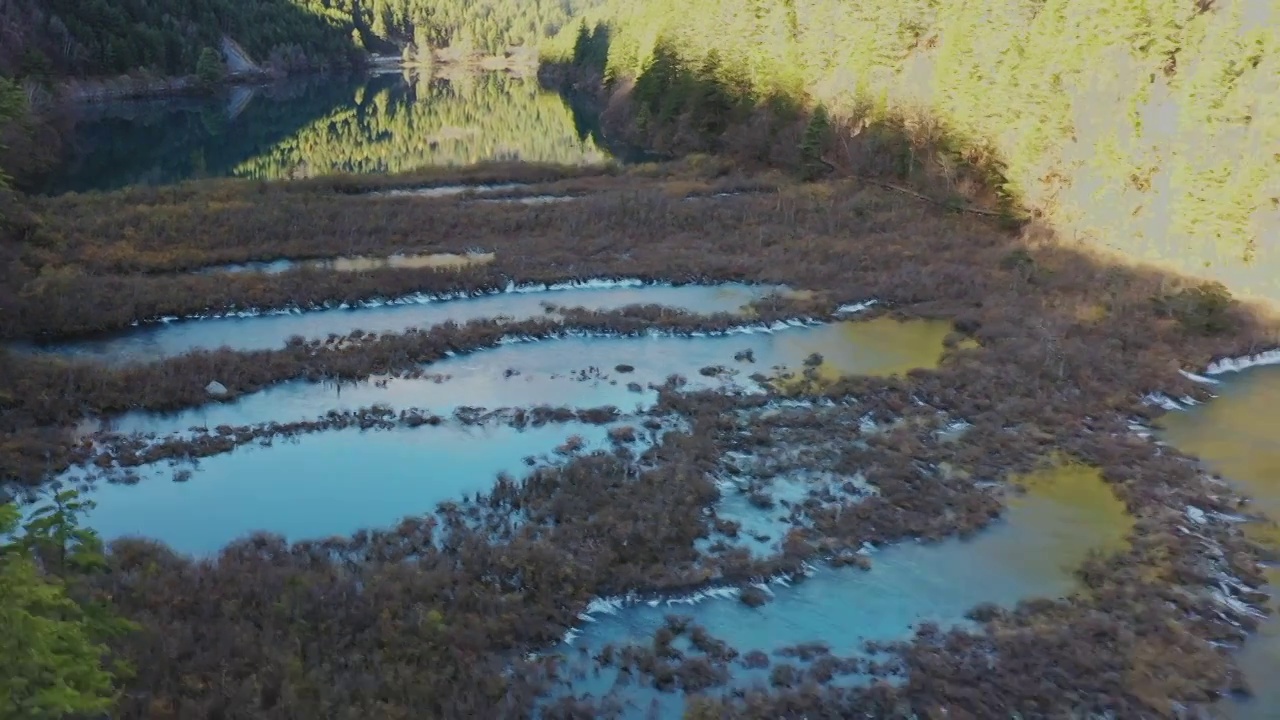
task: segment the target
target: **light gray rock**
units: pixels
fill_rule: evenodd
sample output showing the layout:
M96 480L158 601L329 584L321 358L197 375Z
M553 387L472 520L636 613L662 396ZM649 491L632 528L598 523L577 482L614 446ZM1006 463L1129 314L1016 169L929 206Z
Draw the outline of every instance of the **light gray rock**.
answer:
M225 396L228 392L227 388L221 383L217 381L212 381L206 385L205 390L210 396L219 397Z
M1188 505L1185 511L1188 518L1193 522L1199 525L1205 524L1207 521L1207 516L1204 511L1196 507Z

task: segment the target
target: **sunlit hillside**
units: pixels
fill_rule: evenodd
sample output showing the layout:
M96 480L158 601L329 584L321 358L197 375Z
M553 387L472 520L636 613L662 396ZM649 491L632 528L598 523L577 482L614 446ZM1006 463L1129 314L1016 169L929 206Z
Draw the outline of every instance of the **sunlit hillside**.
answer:
M933 153L905 158L902 165L929 166L939 176L961 182L960 166L979 166L993 173L1007 198L1050 218L1065 234L1226 280L1238 291L1266 292L1280 299L1280 280L1269 269L1280 263L1280 116L1280 7L1274 0L1232 0L1221 2L1105 2L1101 0L1001 0L980 4L963 0L845 3L826 0L713 0L693 6L672 0L615 4L617 9L588 18L609 24L607 72L616 79L657 73L664 107L690 112L698 98L670 98L678 73L710 70L726 87L750 87L756 97L783 96L824 104L837 121L848 121L846 141L868 123L888 121ZM673 51L678 68L656 67L654 47ZM843 145L835 140L826 151L838 159Z

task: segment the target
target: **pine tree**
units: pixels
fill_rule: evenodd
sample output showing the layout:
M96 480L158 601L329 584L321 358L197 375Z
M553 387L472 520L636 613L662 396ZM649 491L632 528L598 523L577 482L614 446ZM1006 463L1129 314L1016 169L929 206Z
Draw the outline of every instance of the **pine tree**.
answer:
M573 50L573 64L577 66L585 66L591 51L591 33L588 27L585 18L579 22Z
M26 100L21 88L16 82L9 79L0 77L0 132L4 131L10 124L22 122L27 112ZM10 180L5 171L4 167L0 166L0 190L7 188ZM0 144L0 159L8 148Z
M696 80L698 85L693 103L693 111L697 129L704 139L710 141L725 132L730 122L734 106L734 102L721 77L721 65L720 54L716 49L712 49L698 68Z
M75 491L57 492L51 504L35 510L19 535L19 512L13 505L0 506L0 538L10 538L0 546L0 720L49 720L108 712L115 703L112 671L103 663L108 654L104 639L133 627L113 617L105 607L88 599L88 594L80 587L86 574L98 571L106 564L98 535L80 525L79 517L92 506L79 500Z
M801 160L801 175L806 179L814 179L826 173L829 169L822 157L827 142L831 131L831 123L827 112L824 106L819 105L814 111L804 132L800 148Z
M199 83L206 88L211 88L223 80L225 73L225 68L221 57L217 50L209 46L202 49L197 63L196 76Z

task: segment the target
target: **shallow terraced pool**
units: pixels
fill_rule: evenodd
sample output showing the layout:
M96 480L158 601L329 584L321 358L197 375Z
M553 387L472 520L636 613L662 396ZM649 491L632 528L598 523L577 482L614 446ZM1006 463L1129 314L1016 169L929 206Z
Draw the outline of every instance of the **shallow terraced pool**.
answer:
M632 337L570 337L532 342L517 342L450 358L424 367L425 377L410 379L394 378L339 386L298 381L284 383L230 402L213 403L172 415L129 413L104 424L120 432L172 433L195 427L233 426L315 419L331 410L354 410L380 404L398 410L416 408L447 416L460 407L500 408L545 405L585 408L612 405L627 413L653 405L658 393L648 386L663 383L674 374L688 379L687 388L735 388L748 392L762 389L750 376L757 373L772 377L784 369L799 373L814 354L821 355L823 373L879 375L937 366L942 352L942 340L950 330L948 323L931 321L897 322L881 318L869 322L847 321L705 337L644 336Z
M1210 469L1235 484L1251 498L1258 509L1273 518L1280 518L1280 368L1272 366L1219 375L1212 391L1217 397L1211 401L1183 410L1168 413L1161 418L1164 439L1183 451L1200 457ZM1280 674L1280 565L1269 571L1272 616L1244 646L1237 658L1255 695L1252 699L1235 701L1224 709L1231 717L1243 720L1262 720L1275 717L1280 710L1280 685L1274 681ZM1246 527L1247 532L1280 554L1280 532L1274 524L1258 524Z
M291 541L348 535L361 528L389 528L405 517L433 513L438 503L490 490L499 472L519 478L530 470L526 457L549 463L556 448L575 435L583 439L582 452L606 446L606 427L570 422L518 429L503 425L465 427L449 425L362 431L349 429L274 439L270 446L250 445L199 460L195 466L162 462L140 468L138 485L96 483L90 495L97 504L87 521L107 539L128 536L144 536L161 540L181 552L208 555L232 541L259 530L282 535Z
M131 331L105 338L42 346L25 346L23 350L110 363L147 362L199 350L211 350L224 347L239 351L282 348L293 335L311 340L356 333L401 333L412 328L424 328L448 322L463 323L474 320L502 317L517 320L555 316L554 307L609 311L633 305L657 305L697 314L741 311L745 305L782 288L736 284L674 286L602 283L583 287L555 286L511 287L511 291L461 299L412 298L378 307L340 308L301 312L260 314L250 317L229 316L148 324Z
M819 568L801 582L791 583L776 579L766 585L771 601L756 609L746 606L729 593L707 593L707 598L693 603L691 598L596 603L596 610L557 651L564 654L577 676L562 692L578 696L611 697L626 708L622 717L646 717L655 706L661 717L680 717L685 699L682 692L662 693L644 686L642 681L620 682L616 668L583 668L582 649L595 657L607 646L652 645L652 637L670 614L684 615L741 654L760 649L776 664L789 661L775 654L783 648L817 641L826 645L833 656L844 658L860 655L863 642L904 640L925 621L945 627L968 624L964 614L982 602L1010 606L1025 598L1064 596L1076 588L1073 572L1093 549L1104 551L1120 549L1133 523L1119 500L1091 469L1074 466L1040 472L1023 478L1029 493L1013 500L1005 517L970 540L950 540L933 544L908 543L870 552L871 570ZM740 688L768 680L768 671L743 667L741 658L730 667L731 685ZM682 648L690 657L699 655L688 647Z

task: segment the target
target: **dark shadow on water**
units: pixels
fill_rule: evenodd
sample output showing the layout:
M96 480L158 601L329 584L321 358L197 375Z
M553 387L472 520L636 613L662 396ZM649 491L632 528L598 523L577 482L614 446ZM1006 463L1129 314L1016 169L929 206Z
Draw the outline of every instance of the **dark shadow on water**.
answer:
M627 164L665 161L672 159L672 155L655 152L638 145L605 136L600 117L600 109L595 99L588 94L569 87L565 87L558 90L573 115L574 125L580 139L589 140L598 147L606 149L617 161Z
M598 147L607 148L616 160L627 163L657 162L672 159L672 155L655 152L638 144L624 142L617 138L606 137L601 119L602 106L598 97L572 82L544 80L544 84L555 89L561 96L572 112L575 127L581 140L591 139ZM611 42L611 30L607 24L599 23L589 28L584 20L579 26L574 48L573 65L591 74L600 76L604 74Z
M113 190L132 185L165 185L195 178L229 176L240 163L261 153L350 100L356 89L367 81L363 75L314 76L270 86L231 89L208 98L194 97L138 100L104 104L82 110L69 139L67 156L39 188L43 194Z

